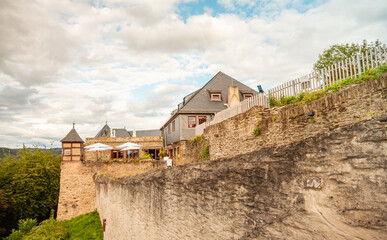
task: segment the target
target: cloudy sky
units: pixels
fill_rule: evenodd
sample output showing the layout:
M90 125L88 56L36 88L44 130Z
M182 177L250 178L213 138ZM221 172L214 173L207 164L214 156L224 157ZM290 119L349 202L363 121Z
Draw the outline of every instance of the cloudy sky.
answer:
M360 1L356 0L304 1L276 0L272 1L232 0L75 0L0 0L0 146L13 148L33 145L60 146L59 140L65 136L72 127L72 122L76 121L76 129L82 138L93 137L107 120L111 127L133 129L157 129L167 120L170 113L185 95L199 88L220 70L253 88L259 83L266 89L311 72L313 64L324 48L336 43L359 43L363 40L387 42L387 4L386 0Z

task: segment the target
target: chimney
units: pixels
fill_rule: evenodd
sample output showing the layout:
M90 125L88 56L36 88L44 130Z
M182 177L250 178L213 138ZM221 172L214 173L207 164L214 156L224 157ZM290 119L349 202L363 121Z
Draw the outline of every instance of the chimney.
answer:
M228 91L228 107L231 107L239 103L240 101L240 97L239 90L238 86L229 86Z
M132 137L136 137L136 131L133 127L133 132Z

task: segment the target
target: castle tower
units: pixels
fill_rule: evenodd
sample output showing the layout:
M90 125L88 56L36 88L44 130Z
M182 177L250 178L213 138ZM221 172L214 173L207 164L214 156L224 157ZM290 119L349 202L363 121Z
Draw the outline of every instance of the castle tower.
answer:
M73 127L67 135L61 140L62 144L62 161L82 160L83 154L83 148L84 142L78 134L75 129L75 123L73 123Z

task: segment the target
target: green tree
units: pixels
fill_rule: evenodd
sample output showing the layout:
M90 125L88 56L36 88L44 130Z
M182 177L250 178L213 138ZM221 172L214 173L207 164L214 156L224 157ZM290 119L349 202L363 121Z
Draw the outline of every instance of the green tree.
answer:
M335 63L346 59L347 58L354 56L359 53L364 53L368 50L381 46L383 44L379 40L369 43L365 40L363 40L362 44L357 44L353 43L349 44L336 44L331 46L327 49L324 49L323 53L319 55L318 59L314 65L314 70L319 70L331 65L335 64Z
M39 222L50 217L50 209L57 209L58 198L59 194L60 166L60 156L56 156L52 152L45 149L30 149L24 148L15 156L9 155L0 160L0 191L8 206L6 214L7 221L0 221L0 228L6 228L8 231L16 227L18 220L22 219L31 218L37 219Z

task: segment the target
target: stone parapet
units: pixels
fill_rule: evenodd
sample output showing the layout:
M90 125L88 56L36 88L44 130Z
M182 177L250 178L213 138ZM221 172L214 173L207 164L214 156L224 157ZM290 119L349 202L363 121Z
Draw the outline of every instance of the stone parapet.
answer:
M339 127L358 122L372 116L376 116L387 112L387 76L385 76L376 80L353 86L349 86L337 93L332 93L327 96L306 104L299 106L297 103L268 109L260 106L254 107L248 111L235 116L220 123L209 126L204 131L203 137L209 146L210 152L210 159L213 160L232 157L254 151L261 148L270 147L275 147L299 141L316 135L320 133L328 132ZM254 135L253 132L259 123L260 132L259 136Z

